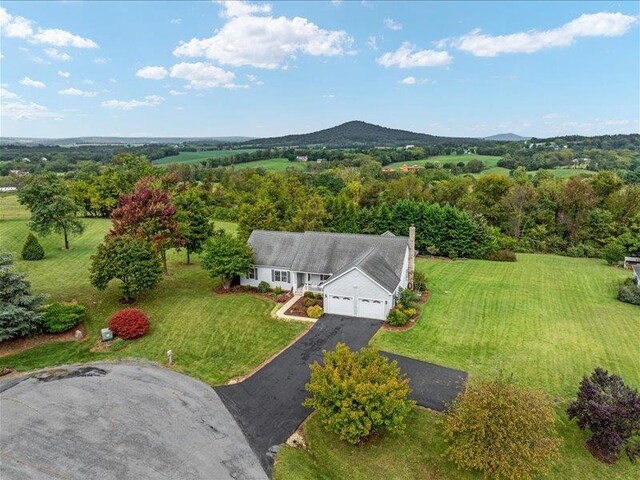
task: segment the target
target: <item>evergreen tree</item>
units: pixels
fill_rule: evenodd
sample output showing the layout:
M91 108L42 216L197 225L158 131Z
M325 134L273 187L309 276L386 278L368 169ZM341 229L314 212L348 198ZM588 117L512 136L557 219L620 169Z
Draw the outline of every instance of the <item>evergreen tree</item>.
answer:
M38 310L45 298L40 295L32 295L30 291L30 283L25 279L25 275L14 272L12 268L13 260L10 254L0 254L0 342L13 338L35 335L41 331L41 314Z
M30 232L27 237L22 250L21 255L24 260L35 261L40 260L44 258L45 253L43 248L34 235Z

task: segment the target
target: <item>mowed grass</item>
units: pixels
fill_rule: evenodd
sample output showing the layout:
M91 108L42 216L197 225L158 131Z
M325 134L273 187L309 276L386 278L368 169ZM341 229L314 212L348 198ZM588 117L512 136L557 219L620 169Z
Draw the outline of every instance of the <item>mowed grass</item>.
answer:
M557 428L562 440L561 457L547 478L560 479L638 479L638 469L624 457L615 465L607 466L595 460L584 447L586 436L565 414L567 404L574 397L581 379L599 365L619 374L634 388L640 387L640 308L616 301L616 284L630 273L605 265L601 260L577 259L545 255L519 255L516 264L471 260L457 261L419 260L416 267L426 274L432 295L416 327L406 332L379 332L371 342L376 347L434 363L469 371L471 378L488 378L501 371L514 377L519 384L546 390L557 404ZM323 430L319 422L313 417L305 424L305 437L309 443L308 451L286 447L278 455L274 478L278 480L351 478L356 479L382 478L401 479L454 479L477 478L482 476L459 470L442 456L446 449L442 433L443 415L418 407L409 419L405 435L385 437L360 447L348 446Z
M23 261L16 254L16 269L27 273L33 292L48 294L49 301L65 301L76 300L88 308L88 314L84 323L89 333L89 338L83 342L56 343L33 348L18 354L0 358L0 366L26 370L61 364L136 357L164 363L167 349L173 350L176 370L195 376L210 384L220 384L236 376L244 374L284 347L306 327L299 323L276 320L269 315L275 303L264 299L244 294L219 295L212 292L214 282L200 266L198 256L194 255L190 266L185 265L185 252L169 254L169 275L163 279L157 288L141 297L133 306L142 309L150 316L151 328L147 335L137 340L125 342L120 350L103 353L94 353L90 351L98 342L100 329L105 327L111 314L124 306L119 303L119 285L114 281L105 292L99 292L90 285L88 270L91 256L109 228L109 221L104 219L86 219L86 233L71 240L71 251L61 251L61 239L56 236L40 239L46 253L45 260L34 262ZM0 251L19 252L28 232L27 222L23 220L0 221ZM234 224L216 221L216 227L233 228Z
M13 194L0 194L0 221L5 220L29 219L29 213L27 209L18 203L17 195Z
M460 162L466 163L472 160L480 160L484 162L487 167L493 167L497 166L497 162L502 158L498 156L480 155L472 154L467 155L442 155L414 161L401 162L397 162L389 164L385 168L399 169L403 164L412 165L418 165L423 166L427 163L440 163L438 164L452 163L456 164Z
M245 152L252 152L256 149L229 149L227 150L211 150L191 152L181 152L176 156L170 156L161 158L153 161L153 165L164 165L177 163L196 164L208 159L213 158L227 157L230 156Z

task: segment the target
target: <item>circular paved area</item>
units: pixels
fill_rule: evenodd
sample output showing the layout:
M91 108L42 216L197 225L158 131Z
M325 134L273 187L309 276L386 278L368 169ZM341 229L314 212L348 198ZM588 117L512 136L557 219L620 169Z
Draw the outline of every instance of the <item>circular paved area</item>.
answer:
M237 424L212 388L197 380L150 364L126 363L122 364L103 364L55 369L32 377L0 381L0 476L3 480L22 479L89 479L267 479L265 474Z

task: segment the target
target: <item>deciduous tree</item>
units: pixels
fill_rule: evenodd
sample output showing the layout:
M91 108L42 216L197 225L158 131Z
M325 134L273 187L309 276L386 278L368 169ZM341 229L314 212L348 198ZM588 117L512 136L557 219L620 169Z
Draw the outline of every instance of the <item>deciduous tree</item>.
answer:
M202 255L202 265L209 273L212 278L220 278L225 289L229 288L234 277L246 274L253 266L253 254L251 248L243 241L237 237L222 232L219 236L210 238L205 242Z
M214 234L214 225L210 218L209 210L207 206L194 189L190 189L177 196L175 201L178 212L177 218L180 228L180 234L184 241L184 246L187 253L187 264L190 264L190 255L193 253L200 253L203 245L206 240Z

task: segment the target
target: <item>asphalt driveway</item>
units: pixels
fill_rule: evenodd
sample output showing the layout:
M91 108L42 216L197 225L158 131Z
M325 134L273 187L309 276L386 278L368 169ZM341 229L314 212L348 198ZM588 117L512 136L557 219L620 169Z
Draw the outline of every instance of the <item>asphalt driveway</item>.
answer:
M382 325L383 321L333 315L323 315L305 335L251 377L237 384L216 387L216 391L240 426L266 471L270 472L272 467L274 447L285 442L312 411L300 405L308 395L303 386L309 381L311 363L322 360L322 350L333 350L339 341L355 349L359 349L367 345L372 337ZM413 392L411 396L419 404L435 410L442 410L462 389L468 375L464 372L422 362L397 355L381 352L398 362L401 368L408 375Z
M33 376L0 381L0 476L3 480L42 479L210 479L267 480L266 475L239 427L214 391L207 385L193 378L150 364L135 363L101 364L53 369Z

